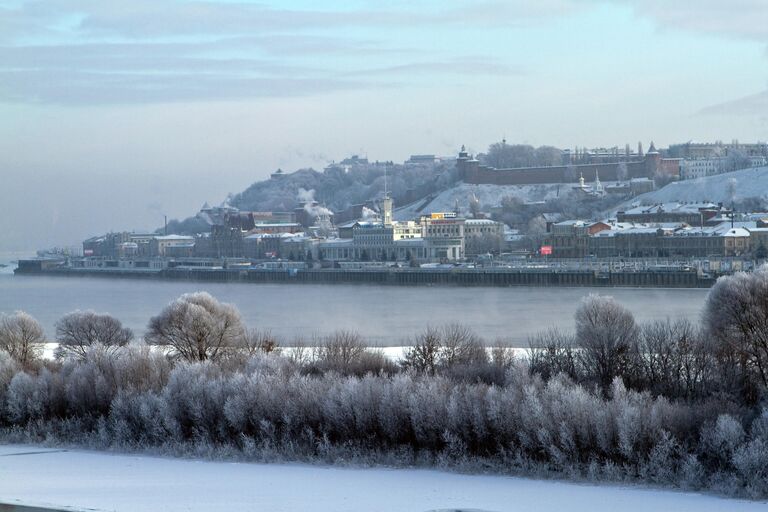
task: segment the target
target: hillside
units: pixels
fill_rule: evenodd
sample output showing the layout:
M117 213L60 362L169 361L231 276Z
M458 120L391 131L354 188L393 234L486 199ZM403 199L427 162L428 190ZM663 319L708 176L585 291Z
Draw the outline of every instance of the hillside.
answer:
M718 175L671 183L655 191L640 195L627 204L651 204L676 201L685 202L711 201L717 203L721 202L728 204L735 202L739 203L752 198L756 198L763 202L768 198L768 167L760 167L731 172Z
M387 174L387 188L394 197L404 196L415 191L421 191L421 195L431 192L450 181L448 176L443 178L446 182L441 181L441 177L454 167L452 163L434 166L408 166L379 163L349 166L330 166L321 172L310 169L304 169L288 174L278 179L270 179L255 183L242 192L231 198L230 203L241 210L266 211L289 211L296 207L300 189L314 190L314 198L334 211L341 211L354 204L359 204L382 196L385 188L385 169Z
M546 201L569 195L572 190L572 185L566 184L524 185L476 185L458 182L455 186L448 188L437 194L430 200L423 200L396 208L395 214L396 220L407 220L424 213L454 211L457 203L461 211L468 211L469 205L473 198L477 198L482 210L486 211L499 206L505 197L515 197L527 202Z

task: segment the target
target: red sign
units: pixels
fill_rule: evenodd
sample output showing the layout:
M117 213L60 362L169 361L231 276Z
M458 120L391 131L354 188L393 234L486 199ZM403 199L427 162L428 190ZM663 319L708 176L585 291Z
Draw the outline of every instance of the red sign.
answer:
M552 255L553 251L553 249L551 245L545 245L540 247L540 255Z

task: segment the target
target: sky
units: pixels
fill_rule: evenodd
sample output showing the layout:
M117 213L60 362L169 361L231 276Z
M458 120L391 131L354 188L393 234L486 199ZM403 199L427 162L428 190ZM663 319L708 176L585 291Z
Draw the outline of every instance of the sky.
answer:
M163 219L193 215L203 202L217 203L277 169L320 168L354 153L371 159L402 161L417 153L453 155L463 143L475 153L500 140L537 145L604 147L655 143L659 146L691 140L768 140L768 4L765 0L424 0L279 1L85 0L0 0L0 251L21 251L57 245L73 245L90 235L113 230L145 230L162 225Z

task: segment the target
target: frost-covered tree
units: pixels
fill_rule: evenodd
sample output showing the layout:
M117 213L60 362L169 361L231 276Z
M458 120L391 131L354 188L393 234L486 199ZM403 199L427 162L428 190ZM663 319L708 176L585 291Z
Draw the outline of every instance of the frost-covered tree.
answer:
M722 359L732 359L742 373L744 392L751 395L752 382L756 380L764 390L768 384L768 267L764 266L752 273L738 272L732 275L719 278L708 294L705 306L704 320L708 333L717 343L719 348L718 352Z
M232 304L222 303L206 292L197 292L183 295L169 304L156 316L151 318L145 338L149 343L170 346L182 358L188 361L196 361L215 360L221 357L242 339L245 330L239 312Z
M575 341L580 350L579 355L585 371L607 392L614 378L622 375L629 370L639 333L638 327L631 312L616 302L612 297L590 295L582 300L575 315L576 325Z
M10 356L22 365L27 366L40 357L45 339L45 335L42 327L37 320L25 312L18 311L11 315L4 315L0 317L0 350L7 352Z
M58 358L72 356L84 359L90 346L98 344L111 349L125 345L133 339L133 333L131 329L124 327L119 320L108 314L102 314L91 311L74 311L61 318L56 324L56 341L59 343L54 355Z

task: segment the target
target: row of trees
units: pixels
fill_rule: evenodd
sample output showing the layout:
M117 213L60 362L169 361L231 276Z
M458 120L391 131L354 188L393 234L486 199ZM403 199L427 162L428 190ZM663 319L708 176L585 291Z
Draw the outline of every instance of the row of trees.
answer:
M204 293L182 295L150 320L144 341L168 348L157 351L144 342L129 342L134 335L111 316L86 312L71 313L57 323L57 360L36 360L44 334L36 320L21 312L0 321L0 431L6 440L55 440L101 446L242 455L259 458L347 460L400 464L443 464L526 473L555 473L580 478L645 481L755 497L768 497L768 414L765 410L768 358L768 269L721 278L709 294L700 327L681 320L638 324L630 312L608 297L588 296L577 309L574 332L548 331L535 336L525 357L515 359L513 350L501 347L491 349L471 330L459 324L427 329L414 338L399 364L370 348L357 333L341 331L310 342L307 347L281 351L277 340L267 332L246 329L236 309Z
M174 361L142 344L132 344L110 352L99 346L90 347L84 358L70 358L34 373L25 371L5 353L0 353L0 436L10 442L76 443L94 448L133 449L264 460L303 460L441 466L532 475L557 475L580 479L647 482L756 498L768 496L768 411L747 410L720 396L689 404L630 390L617 377L605 394L575 382L563 374L545 380L521 363L511 364L498 384L458 382L440 374L430 375L414 371L344 376L332 371L320 374L306 373L301 363L277 354L258 354L234 363L231 359L197 362Z

